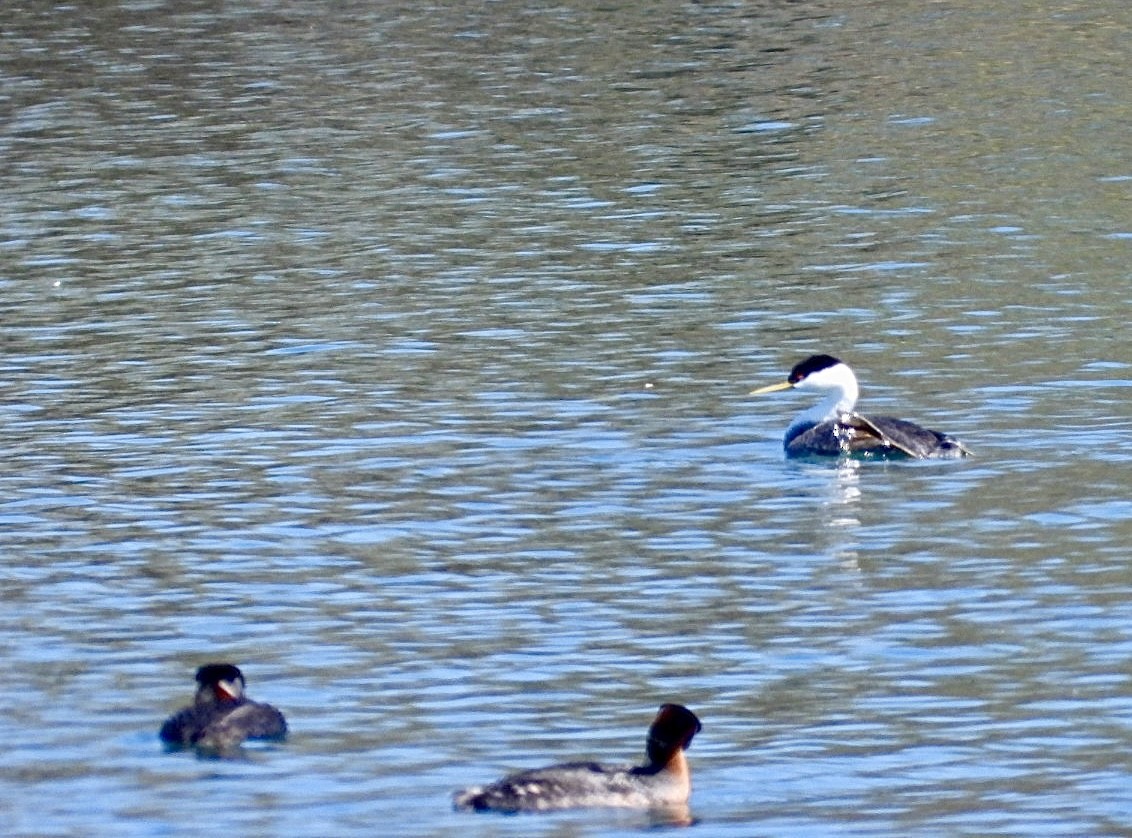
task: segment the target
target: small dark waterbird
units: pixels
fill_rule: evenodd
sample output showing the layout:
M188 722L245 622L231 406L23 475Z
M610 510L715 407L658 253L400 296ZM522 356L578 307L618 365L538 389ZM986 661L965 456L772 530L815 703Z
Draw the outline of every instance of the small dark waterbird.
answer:
M825 398L815 406L802 412L792 421L785 434L784 447L787 457L846 457L858 459L938 459L963 457L971 453L961 442L949 435L922 427L909 421L887 416L866 416L855 411L859 390L857 379L848 365L829 355L821 354L810 357L795 366L786 381L756 389L750 395L755 395L790 389L814 390L825 394Z
M197 689L193 704L182 709L167 719L160 729L159 736L169 746L190 747L213 752L231 751L248 739L284 739L288 727L281 712L271 705L255 702L244 696L245 680L239 668L229 663L211 663L200 667L196 674Z
M611 807L664 810L678 817L680 823L687 820L686 808L691 792L690 769L684 753L702 726L693 712L678 704L663 704L648 731L645 762L638 766L609 766L594 762L574 762L515 773L485 787L471 787L455 794L453 799L456 810L493 811L508 813L552 811L584 807Z

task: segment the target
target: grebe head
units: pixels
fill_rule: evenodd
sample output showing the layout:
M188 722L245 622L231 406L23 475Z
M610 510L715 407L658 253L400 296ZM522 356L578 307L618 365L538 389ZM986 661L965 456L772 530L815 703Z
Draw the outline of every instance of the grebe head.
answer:
M218 703L239 701L243 696L245 685L245 679L239 668L229 663L211 663L200 667L195 675L198 686L196 699L198 703Z
M696 715L681 704L663 704L648 731L646 750L649 763L665 765L676 752L687 749L696 733L700 732L702 726Z
M756 389L749 394L756 395L789 389L812 390L827 393L828 397L816 407L802 415L808 421L816 421L852 411L859 396L859 389L856 377L849 367L837 358L823 353L810 357L794 366L786 381Z
M841 386L846 379L856 380L855 376L846 364L834 357L826 354L819 354L808 358L794 366L788 378L788 383L794 388L806 388L827 389L831 387Z

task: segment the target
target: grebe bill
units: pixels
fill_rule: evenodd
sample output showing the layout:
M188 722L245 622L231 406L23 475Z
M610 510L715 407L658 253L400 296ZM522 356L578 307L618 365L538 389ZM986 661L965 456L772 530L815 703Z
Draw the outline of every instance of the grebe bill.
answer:
M665 704L660 709L649 730L646 748L646 762L639 766L608 766L593 762L566 763L512 774L486 787L471 787L455 794L452 800L456 809L468 811L493 811L506 813L554 811L581 807L666 808L686 806L691 792L690 770L684 752L701 728L698 718L683 705Z
M885 459L908 458L923 459L960 458L971 453L961 442L949 435L925 428L908 421L888 416L865 416L854 411L859 392L856 376L848 366L836 358L825 354L812 356L794 367L786 381L752 390L750 396L791 389L814 390L828 394L821 402L799 414L788 427L783 443L787 457L824 456L846 456L861 459Z

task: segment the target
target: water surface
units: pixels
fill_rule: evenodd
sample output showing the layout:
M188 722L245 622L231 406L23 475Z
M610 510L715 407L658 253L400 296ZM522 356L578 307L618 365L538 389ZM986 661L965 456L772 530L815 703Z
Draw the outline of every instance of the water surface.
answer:
M218 824L253 835L437 835L636 834L655 825L647 814L591 812L540 818L475 817L450 811L453 789L558 759L636 760L657 704L680 700L705 722L692 749L695 829L714 835L1117 835L1129 828L1132 620L1129 373L1128 38L1132 15L1122 4L606 4L599 9L519 5L135 3L93 7L33 3L6 14L0 72L0 284L5 471L0 478L3 566L0 818L8 835L194 835ZM805 396L746 397L814 351L841 355L861 376L865 408L908 417L961 437L978 455L965 463L838 466L784 461L780 435ZM286 711L291 739L226 762L162 752L155 731L190 696L194 667L214 658L241 664L253 695Z

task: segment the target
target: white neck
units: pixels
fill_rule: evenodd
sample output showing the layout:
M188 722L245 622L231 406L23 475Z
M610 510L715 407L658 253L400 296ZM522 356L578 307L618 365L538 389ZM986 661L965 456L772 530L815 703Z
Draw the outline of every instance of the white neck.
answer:
M842 414L852 412L859 395L859 387L855 376L849 367L843 364L838 364L810 375L794 387L799 390L815 390L826 394L822 401L799 414L791 424L791 428L804 424L811 425L831 420Z
M664 803L669 805L686 803L691 793L691 782L690 769L683 749L677 749L673 755L658 774L658 778L662 776L665 789Z

